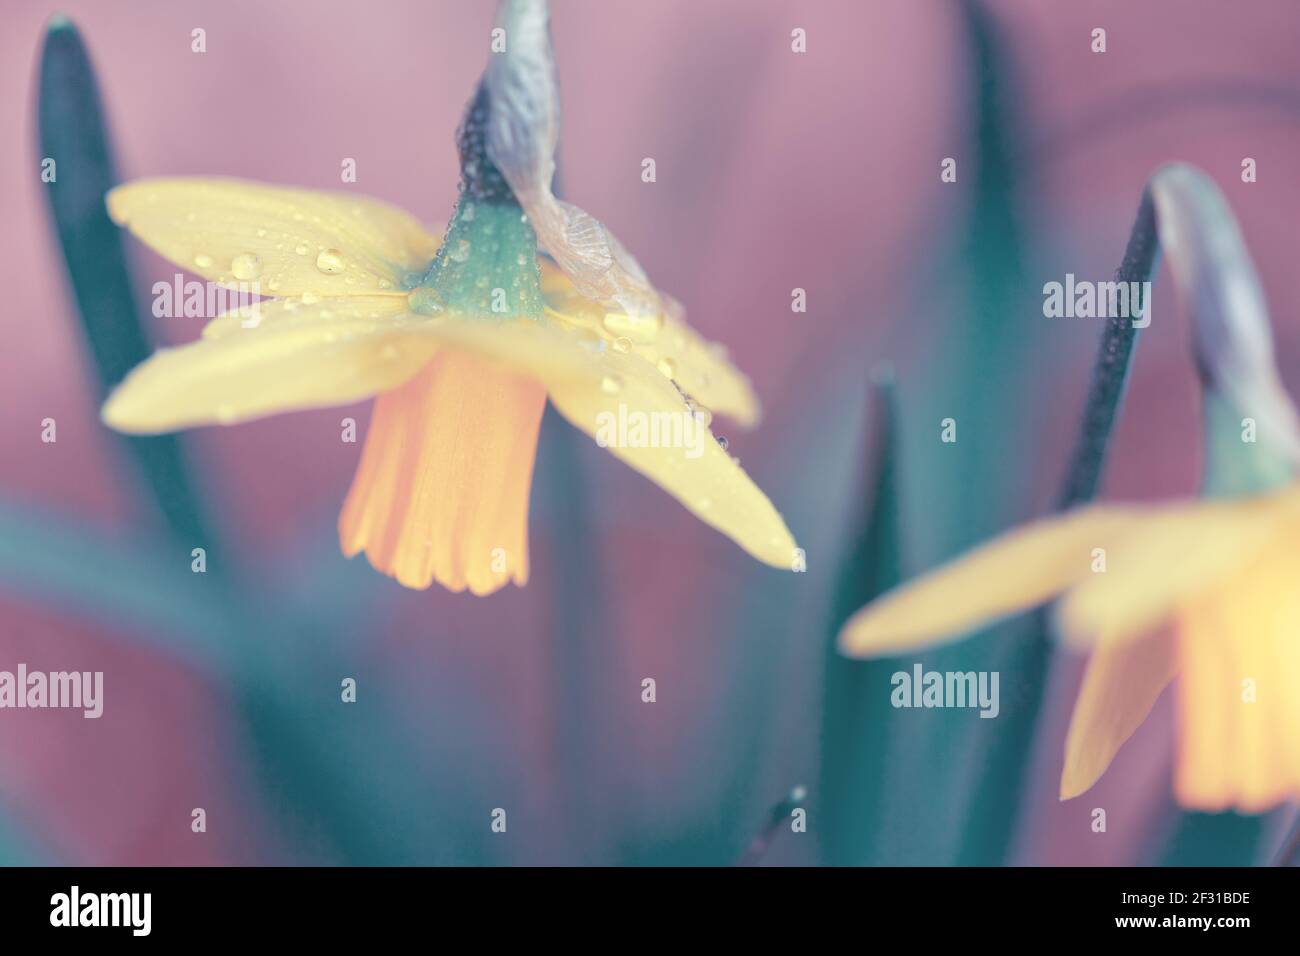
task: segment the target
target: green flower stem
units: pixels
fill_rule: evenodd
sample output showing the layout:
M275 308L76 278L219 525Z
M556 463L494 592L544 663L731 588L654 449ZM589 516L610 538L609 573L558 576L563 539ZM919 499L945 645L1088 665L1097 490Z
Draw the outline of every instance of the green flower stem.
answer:
M1031 758L1053 651L1047 614L1040 610L1010 635L1006 647L996 649L1004 688L1020 689L1004 707L1001 732L984 755L984 769L969 806L958 864L985 865L1004 863L1018 816L1028 764ZM1129 317L1114 317L1104 327L1075 446L1057 504L1062 511L1093 499L1099 486L1112 433L1123 398L1138 331ZM1148 188L1144 192L1115 281L1143 283L1152 279L1158 263L1159 245L1153 201ZM1146 303L1142 299L1132 313L1139 316Z
M1124 393L1138 331L1129 317L1113 317L1107 320L1097 357L1080 427L1057 506L1062 510L1090 501L1096 494L1104 467L1110 439ZM1144 191L1122 262L1116 273L1116 281L1122 283L1143 283L1152 280L1158 263L1159 248L1154 207L1149 189ZM1131 312L1139 315L1146 304L1139 292L1139 306Z

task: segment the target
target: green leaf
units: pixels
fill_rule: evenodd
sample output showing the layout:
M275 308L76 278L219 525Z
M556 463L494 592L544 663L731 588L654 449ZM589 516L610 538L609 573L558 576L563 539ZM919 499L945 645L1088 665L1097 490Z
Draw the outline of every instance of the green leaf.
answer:
M873 384L870 429L863 452L861 509L851 525L850 548L840 563L825 651L825 677L821 723L821 762L816 794L820 809L817 831L822 861L831 865L863 865L871 863L881 822L880 811L888 738L880 731L890 718L891 675L902 666L898 659L858 660L840 655L836 644L839 631L855 611L897 583L902 577L902 565L896 444L896 416L892 377L878 373Z
M623 775L618 756L633 742L626 707L618 703L636 701L634 688L620 687L627 678L620 647L606 618L605 577L589 506L592 495L582 461L583 446L589 441L547 406L542 423L532 513L543 515L550 530L544 550L535 562L538 580L548 585L545 625L551 706L554 722L553 746L558 766L564 831L575 862L590 865L610 865L617 845L630 836L621 829L628 824L628 796L618 790Z
M968 57L972 143L958 163L960 188L968 191L970 206L956 222L957 245L944 263L926 265L917 298L946 319L927 346L924 366L898 380L902 434L916 437L900 445L900 470L908 490L903 522L908 557L924 568L936 565L1027 516L1032 470L1025 458L1026 433L1039 426L1042 406L1027 399L1055 329L1031 318L1041 307L1028 280L1031 249L1020 214L1027 203L1021 104L1026 99L999 27L982 3L969 0L960 4ZM876 834L871 863L936 865L955 862L969 832L987 825L970 812L990 748L1000 746L1007 714L1005 689L1002 716L985 721L962 709L906 710L880 707L878 754L888 754L876 772L889 777L880 804L880 817L890 822ZM1008 647L1024 640L1017 628L996 628L962 643L913 655L903 663L940 671L990 671L1008 660ZM957 442L940 442L941 422L955 419Z
M96 370L101 398L152 351L134 296L118 227L109 219L104 197L117 181L96 78L80 34L70 20L58 16L50 21L39 65L38 123L41 160L53 160L54 179L45 185L50 212L80 316L82 331ZM172 533L181 541L214 549L176 436L119 437L130 451Z
M115 633L128 633L166 653L181 656L207 671L227 671L235 666L243 643L239 605L226 600L227 591L210 575L192 573L189 551L171 541L138 543L25 505L0 501L0 590L25 600L48 605L112 627Z
M1247 816L1233 812L1215 813L1184 812L1178 815L1175 828L1160 863L1164 866L1249 866L1256 863L1266 816Z

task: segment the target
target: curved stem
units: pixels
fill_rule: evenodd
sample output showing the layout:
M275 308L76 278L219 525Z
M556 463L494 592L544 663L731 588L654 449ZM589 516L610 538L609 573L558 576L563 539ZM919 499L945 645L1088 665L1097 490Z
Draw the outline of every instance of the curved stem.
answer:
M1079 435L1072 453L1058 505L1063 510L1090 500L1096 495L1119 405L1123 396L1138 330L1129 316L1120 316L1108 319L1102 338L1085 406ZM1149 189L1145 189L1120 267L1115 276L1116 282L1137 282L1140 290L1152 278L1159 255L1159 247L1154 206ZM1131 314L1140 315L1147 304L1141 296Z

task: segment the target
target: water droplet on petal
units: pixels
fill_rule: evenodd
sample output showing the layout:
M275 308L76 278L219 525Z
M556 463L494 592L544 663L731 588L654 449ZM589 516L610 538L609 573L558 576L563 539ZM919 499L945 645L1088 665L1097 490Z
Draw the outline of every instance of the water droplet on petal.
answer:
M256 279L262 272L262 260L255 253L245 252L237 255L233 258L231 268L235 278L244 281L250 281Z
M723 435L716 436L716 441L719 447L724 451L726 451L729 445L728 439Z
M408 305L412 311L422 315L435 315L442 312L444 308L441 298L435 290L425 287L420 287L410 292L407 297Z
M214 261L211 256L204 254L199 254L194 257L194 262L197 267L201 269L212 268Z
M316 266L319 271L328 275L340 274L344 270L346 263L342 253L332 248L326 248L319 253L316 259Z
M621 336L613 341L612 346L614 350L620 353L626 353L630 351L632 347L631 341L627 337Z
M656 314L638 316L619 312L610 312L605 314L602 320L602 326L612 335L629 337L636 341L649 343L654 340L662 328L662 317Z
M675 361L669 357L664 357L659 360L657 367L662 374L671 379L675 377L677 369Z
M622 380L616 376L604 376L601 380L600 385L601 391L607 394L616 394L622 389Z
M300 243L296 245L294 250L297 255L304 256L309 253L309 247L305 244Z

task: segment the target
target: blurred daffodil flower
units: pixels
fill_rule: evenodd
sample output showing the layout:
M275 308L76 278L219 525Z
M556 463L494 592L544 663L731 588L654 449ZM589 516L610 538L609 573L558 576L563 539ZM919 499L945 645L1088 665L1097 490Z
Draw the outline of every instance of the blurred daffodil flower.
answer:
M255 281L268 300L216 317L195 343L158 352L129 375L103 406L104 422L123 432L154 433L376 398L362 457L338 522L342 549L349 556L364 552L374 567L412 589L441 585L482 595L528 579L527 508L539 426L546 399L574 426L595 436L602 421L623 414L689 416L705 434L697 455L657 442L607 442L608 450L667 491L699 517L768 565L790 569L796 545L776 509L707 428L712 411L752 426L759 412L747 378L685 323L676 305L653 289L636 263L595 219L550 195L557 103L544 2L503 3L500 21L509 31L509 53L494 56L458 134L463 183L455 214L440 243L400 209L349 194L316 192L219 179L149 179L123 185L107 196L111 216L162 256L228 289Z
M1203 378L1207 450L1205 492L1212 497L1175 504L1090 506L1016 529L884 596L853 615L840 634L840 647L848 656L887 656L944 643L999 619L1056 599L1056 628L1066 643L1092 651L1066 739L1061 799L1088 791L1150 711L1163 689L1177 676L1178 741L1174 785L1178 802L1195 809L1259 812L1300 796L1300 486L1300 437L1295 410L1277 378L1263 293L1236 224L1220 194L1204 175L1184 165L1157 172L1151 186L1162 244L1194 323L1197 364Z
M1176 674L1179 735L1175 780L1176 797L1186 806L1212 811L1233 807L1254 813L1300 795L1300 642L1300 487L1293 485L1267 496L1146 506L1097 505L1017 529L871 603L848 621L839 639L843 652L854 657L892 656L933 646L1063 595L1055 616L1064 640L1092 652L1067 737L1060 798L1076 797L1094 784Z

